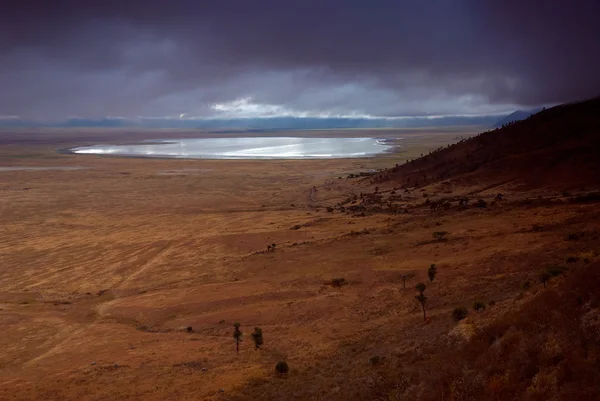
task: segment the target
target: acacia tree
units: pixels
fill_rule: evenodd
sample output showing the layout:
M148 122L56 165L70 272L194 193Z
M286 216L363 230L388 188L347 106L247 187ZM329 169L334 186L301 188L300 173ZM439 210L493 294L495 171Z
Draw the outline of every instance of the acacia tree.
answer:
M236 323L238 322L234 323L234 329L233 336L236 342L236 352L239 353L239 342L241 341L242 331L240 331L239 326L240 328L240 323Z
M262 329L258 327L255 327L254 331L251 335L253 340L255 344L255 350L258 350L263 343Z
M427 297L424 294L426 287L424 283L419 283L416 285L416 289L421 293L415 297L417 301L421 304L423 312L424 320L425 322L426 320L426 311L425 306L427 301Z
M423 295L424 290L425 292L426 287L424 283L418 283L415 288L420 292L420 295Z
M437 269L435 264L431 264L429 268L427 273L429 278L430 282L434 282L433 281L437 273Z

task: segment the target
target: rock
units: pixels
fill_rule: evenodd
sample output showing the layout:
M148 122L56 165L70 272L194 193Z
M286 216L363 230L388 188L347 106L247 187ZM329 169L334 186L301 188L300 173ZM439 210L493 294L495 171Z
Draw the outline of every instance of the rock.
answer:
M193 330L192 326L187 326L186 329L187 332L193 332Z
M205 372L207 371L207 368L202 368L202 371Z
M91 365L96 365L96 362L92 362Z
M114 368L118 368L119 366L116 362L113 366Z
M132 344L129 348L130 349L134 349L135 348Z
M224 393L225 392L224 388L220 388L219 391L220 393Z

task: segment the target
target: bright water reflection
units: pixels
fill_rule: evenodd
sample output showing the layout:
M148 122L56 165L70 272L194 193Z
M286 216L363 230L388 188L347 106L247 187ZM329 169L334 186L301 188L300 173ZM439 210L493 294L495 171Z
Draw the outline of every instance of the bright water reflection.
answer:
M371 138L315 138L293 137L239 137L235 138L206 138L167 140L131 145L98 145L79 147L70 150L75 153L84 154L154 157L190 158L233 159L274 159L297 158L337 158L370 156L387 151L391 147L382 140Z

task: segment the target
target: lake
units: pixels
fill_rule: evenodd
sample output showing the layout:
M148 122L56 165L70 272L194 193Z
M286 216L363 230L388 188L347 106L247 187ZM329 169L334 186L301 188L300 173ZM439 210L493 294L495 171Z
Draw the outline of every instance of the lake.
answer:
M70 149L73 153L82 154L110 155L121 156L148 157L189 158L218 159L291 159L314 158L349 158L373 156L390 150L392 146L383 139L367 138L319 138L297 137L246 137L224 138L213 138L175 139L154 141L130 145L97 145L77 147Z

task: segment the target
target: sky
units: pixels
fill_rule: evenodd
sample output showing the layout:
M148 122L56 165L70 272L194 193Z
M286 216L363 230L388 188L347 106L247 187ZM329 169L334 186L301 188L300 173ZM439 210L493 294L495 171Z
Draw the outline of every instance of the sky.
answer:
M40 121L54 121L72 118L179 119L282 117L346 117L364 118L503 114L519 109L581 100L600 95L600 0L502 0L414 0L410 1L252 0L102 0L3 0L0 12L0 118L18 118Z

